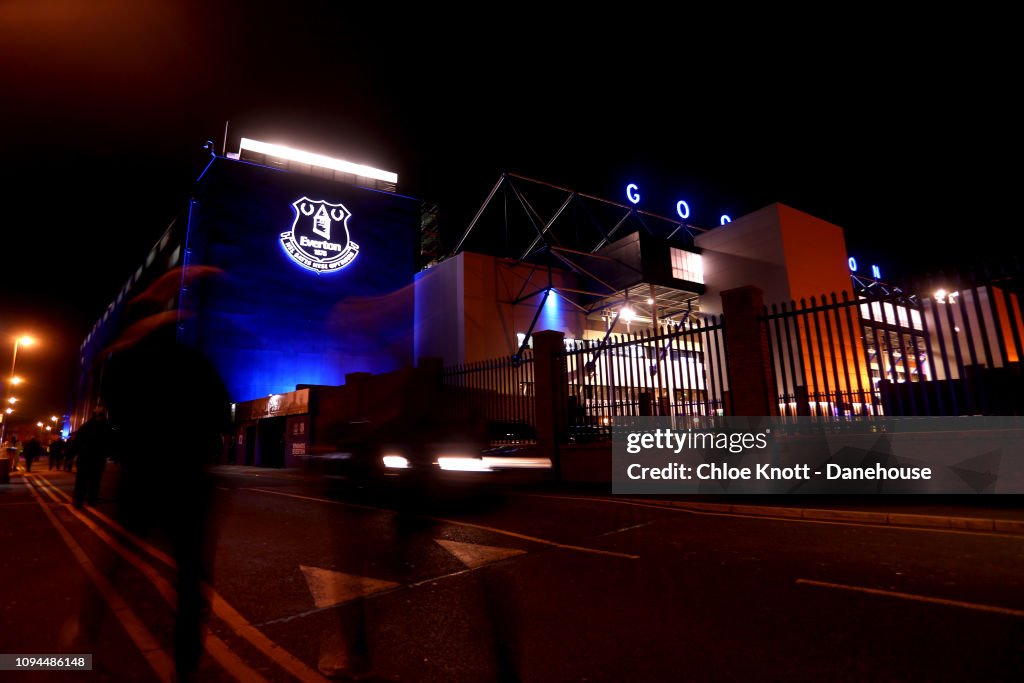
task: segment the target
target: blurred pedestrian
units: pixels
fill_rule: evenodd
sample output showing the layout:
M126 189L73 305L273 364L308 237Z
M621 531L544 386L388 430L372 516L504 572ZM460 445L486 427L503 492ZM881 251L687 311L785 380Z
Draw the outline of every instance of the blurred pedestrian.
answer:
M63 450L64 470L69 473L72 472L76 457L76 443L75 434L71 434L65 444Z
M73 501L76 508L81 508L83 504L95 505L98 499L100 486L107 459L113 452L113 433L104 408L98 407L93 410L93 416L77 430L75 438L75 450L77 454L78 471L76 476Z
M64 453L65 442L62 437L59 436L50 443L48 450L49 458L48 469L52 470L56 468L58 471L62 468L62 464Z
M31 472L32 465L35 460L42 455L43 449L41 444L37 437L33 436L30 440L24 443L23 454L26 472Z
M212 486L204 466L210 463L220 441L220 435L230 429L230 401L216 370L200 353L176 342L174 326L160 326L113 353L105 376L104 397L122 443L130 447L120 451L121 485L118 495L119 513L124 526L141 537L156 531L169 540L177 568L177 611L174 637L177 680L193 680L197 674L202 648L202 626L209 608L202 594L202 583L211 582L212 542L208 517Z
M18 466L20 457L19 450L19 442L16 436L12 435L8 441L7 448L7 452L11 462L10 465L10 471L15 472Z

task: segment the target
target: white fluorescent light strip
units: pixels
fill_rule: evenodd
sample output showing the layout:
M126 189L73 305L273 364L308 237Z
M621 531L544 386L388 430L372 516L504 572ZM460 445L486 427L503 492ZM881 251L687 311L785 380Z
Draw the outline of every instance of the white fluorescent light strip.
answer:
M241 141L240 150L246 150L265 155L343 172L396 184L398 179L397 174L367 166L329 157L284 146L254 140L242 137Z

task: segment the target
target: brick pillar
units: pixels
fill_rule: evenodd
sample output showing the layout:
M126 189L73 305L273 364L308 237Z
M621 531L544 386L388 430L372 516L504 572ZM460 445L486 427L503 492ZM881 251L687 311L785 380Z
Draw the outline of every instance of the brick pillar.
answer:
M535 394L535 422L538 456L551 458L554 475L560 479L560 466L558 446L566 441L568 429L566 396L567 392L567 375L565 357L564 333L555 331L541 331L533 334Z
M770 416L779 414L766 331L758 316L764 312L763 290L753 286L746 286L721 292L725 332L725 345L731 407L727 403L727 414L743 416Z

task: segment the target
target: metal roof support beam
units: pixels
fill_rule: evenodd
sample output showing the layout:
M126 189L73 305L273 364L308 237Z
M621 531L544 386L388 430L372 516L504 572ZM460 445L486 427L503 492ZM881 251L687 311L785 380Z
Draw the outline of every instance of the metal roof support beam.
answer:
M590 209L584 201L580 200L578 203L580 207L582 207L584 213L595 228L602 236L602 243L608 242L609 234L604 229L594 216Z
M628 209L626 214L622 217L609 233L594 248L591 253L595 253L600 250L604 246L610 242L611 238L625 223L630 216L634 214L635 209Z
M671 239L677 234L680 229L686 230L687 234L692 238L695 236L688 226L684 223L680 222L674 230L668 235L667 239Z
M544 295L541 299L534 316L521 344L514 356L516 362L520 361L523 353L532 335L534 329L548 297L551 293L550 288L544 290Z
M516 185L511 181L509 181L509 186L512 190L514 195L520 203L526 213L531 225L537 233L539 238L543 240L543 234L541 229L538 224L544 222L522 194Z
M536 271L538 267L537 265L533 265L530 272L516 296L513 301L513 303L517 303L529 297L523 297L523 293L532 280L533 275ZM533 296L532 294L529 296Z
M594 368L602 352L608 347L611 334L621 315L622 310L629 302L628 296L625 297L614 318L607 328L604 338L598 344L592 353L591 358L585 365L588 375L593 374Z
M474 228L484 212L501 186L506 181L506 175L503 173L488 195L486 199L476 213L459 240L456 246L449 256L455 256L460 250L465 241Z
M580 266L574 263L569 259L555 251L549 252L555 257L567 265L570 269L591 279L608 289L609 294L616 293L618 290L614 287L599 278Z
M528 294L524 296L519 297L515 299L511 302L513 305L517 305L534 297L541 293L546 291L550 289L550 287L546 286L535 290Z
M642 274L642 271L618 259L611 257L602 255L579 251L562 247L549 247L550 251L555 251L582 256L589 258L610 261L622 267L632 271L638 274Z
M526 259L531 253L538 243L542 241L546 242L545 236L548 232L553 224L557 220L572 201L575 195L571 193L558 209L549 221L546 222L543 229L540 233L527 248L519 259L520 262Z

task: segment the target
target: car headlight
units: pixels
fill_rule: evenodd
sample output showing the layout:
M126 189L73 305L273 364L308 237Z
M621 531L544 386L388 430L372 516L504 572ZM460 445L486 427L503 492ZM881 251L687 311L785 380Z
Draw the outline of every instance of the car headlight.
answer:
M488 471L492 471L488 464L479 458L450 456L438 457L437 463L442 470L455 471L478 471L483 472Z
M395 454L389 454L382 457L385 468L398 469L405 469L409 467L409 461L403 456Z

